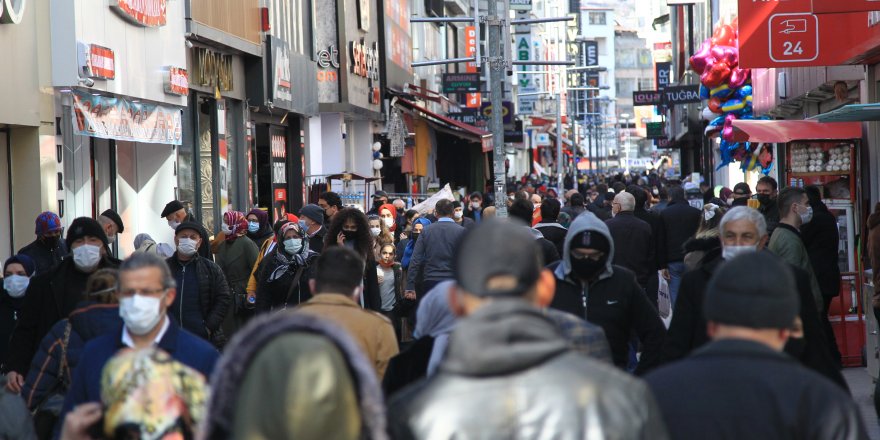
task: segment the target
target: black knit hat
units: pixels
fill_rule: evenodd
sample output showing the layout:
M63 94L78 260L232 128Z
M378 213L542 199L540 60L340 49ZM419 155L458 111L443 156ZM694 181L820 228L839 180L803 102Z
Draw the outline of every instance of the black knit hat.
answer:
M317 205L312 204L308 204L303 207L300 211L300 217L307 217L315 222L320 225L324 225L324 212L322 208Z
M543 267L542 256L536 240L527 227L518 222L490 219L467 231L460 240L457 248L455 260L455 278L458 285L464 290L479 297L519 297L526 293L538 280ZM494 288L488 285L490 279L502 276L514 277L517 285L506 289Z
M65 239L68 249L71 249L72 242L87 236L91 236L99 239L103 242L104 246L108 246L108 239L103 229L97 221L88 217L81 217L74 219L67 231L66 239Z
M118 232L121 233L124 231L124 225L122 220L120 216L112 209L108 209L101 213L101 215L110 219L116 224L118 228Z
M165 205L160 217L166 217L184 208L183 204L179 200L174 200Z
M723 263L715 272L707 286L704 307L704 315L707 320L723 324L759 329L780 329L791 328L800 308L796 285L791 269L776 256L768 252L751 252L736 257Z
M579 248L586 249L594 249L602 252L606 254L610 252L610 243L607 237L598 231L591 231L584 231L577 234L573 237L570 243L570 249L575 249Z

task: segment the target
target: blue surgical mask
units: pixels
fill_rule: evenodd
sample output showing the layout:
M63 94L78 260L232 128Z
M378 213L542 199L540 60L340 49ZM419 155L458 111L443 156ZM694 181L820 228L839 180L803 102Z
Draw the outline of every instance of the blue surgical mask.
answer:
M302 239L298 238L290 238L283 242L284 246L284 250L289 254L294 255L298 254L302 249Z
M248 231L252 233L259 231L260 227L260 226L259 222L248 222Z

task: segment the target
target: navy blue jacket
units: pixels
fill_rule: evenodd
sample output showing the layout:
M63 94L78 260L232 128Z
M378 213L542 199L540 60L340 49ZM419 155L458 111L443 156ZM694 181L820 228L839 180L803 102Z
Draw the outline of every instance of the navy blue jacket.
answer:
M121 341L122 327L114 331L89 341L84 348L80 361L73 373L71 386L65 400L60 422L64 420L64 416L77 405L89 402L100 402L100 384L102 371L107 362L121 349L126 347ZM172 320L167 331L160 341L158 347L167 352L171 358L188 366L204 374L207 380L210 376L219 357L219 352L208 342L182 329Z
M452 221L443 221L433 223L425 228L415 246L409 268L406 290L415 290L416 283L422 281L440 281L453 278L454 252L459 240L466 230Z

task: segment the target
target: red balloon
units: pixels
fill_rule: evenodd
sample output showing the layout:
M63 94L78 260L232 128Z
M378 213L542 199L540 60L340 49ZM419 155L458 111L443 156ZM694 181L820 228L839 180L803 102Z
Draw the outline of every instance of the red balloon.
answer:
M711 98L708 102L708 106L711 112L718 114L722 113L721 107L722 103L721 99L717 97L713 97L715 98Z
M701 45L699 49L689 60L691 68L699 74L703 74L704 71L711 66L711 64L715 61L711 53L711 43L709 39L706 39Z
M738 50L736 47L728 46L714 46L711 51L713 57L715 58L716 62L721 61L725 62L732 68L738 67Z
M720 85L728 79L731 73L730 67L724 62L717 62L709 69L704 72L701 76L701 80L702 84L711 89Z
M735 68L731 73L729 84L730 88L739 88L746 84L746 83L750 78L750 69L745 69Z
M713 34L712 41L713 45L732 46L736 38L735 33L733 29L730 25L724 25L715 29Z

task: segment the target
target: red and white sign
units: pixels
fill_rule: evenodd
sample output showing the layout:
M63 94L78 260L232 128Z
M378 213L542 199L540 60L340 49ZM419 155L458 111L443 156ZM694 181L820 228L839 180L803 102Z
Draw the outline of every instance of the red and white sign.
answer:
M813 0L760 1L748 0L739 0L739 66L745 68L828 66L847 64L862 64L872 60L868 59L871 52L880 46L880 20L877 13L862 12L818 15L812 13Z
M147 27L160 27L166 25L167 19L166 0L111 0L111 8L122 17L131 23Z
M105 79L111 80L115 79L115 55L113 50L102 46L90 44L88 53L87 64L88 76L92 78Z
M812 0L812 12L816 14L844 13L868 11L880 11L880 0Z
M476 51L479 37L476 33L476 26L465 26L465 57L472 57L476 56ZM482 103L480 93L466 93L466 108L480 108ZM471 73L477 73L477 63L470 62L466 64L466 72Z
M166 93L170 94L183 96L188 95L188 73L186 69L175 67L168 66L164 87Z

